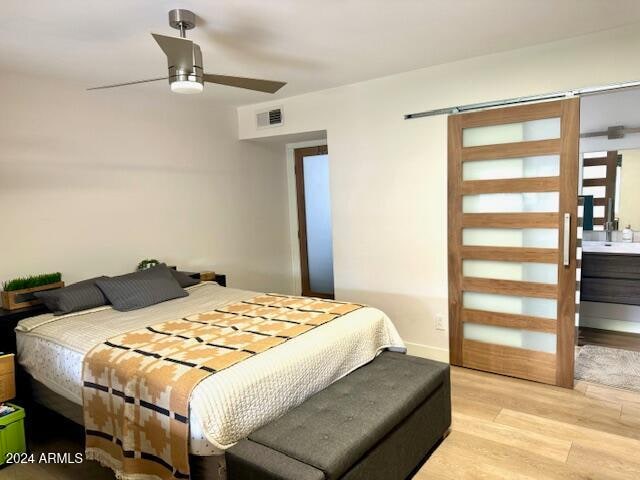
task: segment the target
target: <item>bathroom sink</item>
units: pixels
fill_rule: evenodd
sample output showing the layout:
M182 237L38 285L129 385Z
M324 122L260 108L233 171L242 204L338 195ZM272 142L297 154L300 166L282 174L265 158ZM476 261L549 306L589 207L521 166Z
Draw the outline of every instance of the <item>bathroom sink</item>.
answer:
M582 241L582 252L622 254L636 254L640 255L640 242L629 242L631 243L617 242L591 241Z

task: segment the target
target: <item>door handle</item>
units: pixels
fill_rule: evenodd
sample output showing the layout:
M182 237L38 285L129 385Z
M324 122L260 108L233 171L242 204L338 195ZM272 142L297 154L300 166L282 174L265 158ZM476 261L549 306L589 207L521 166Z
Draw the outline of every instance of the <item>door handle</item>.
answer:
M570 249L571 227L571 213L564 213L563 238L563 266L569 266L570 262Z

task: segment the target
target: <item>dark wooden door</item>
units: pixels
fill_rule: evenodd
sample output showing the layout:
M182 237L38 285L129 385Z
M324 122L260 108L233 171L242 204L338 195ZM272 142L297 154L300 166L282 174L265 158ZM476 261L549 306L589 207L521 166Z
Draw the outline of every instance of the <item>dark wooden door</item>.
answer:
M300 148L294 150L297 201L298 221L298 235L300 252L302 295L307 296L334 299L333 285L324 291L312 288L311 274L309 264L309 244L306 209L305 188L305 174L304 170L305 158L328 155L328 149L326 145Z

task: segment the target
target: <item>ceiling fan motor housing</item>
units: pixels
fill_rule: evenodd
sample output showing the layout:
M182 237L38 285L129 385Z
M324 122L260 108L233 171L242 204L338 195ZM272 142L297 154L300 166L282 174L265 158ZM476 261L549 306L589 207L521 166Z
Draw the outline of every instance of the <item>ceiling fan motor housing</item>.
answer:
M168 58L169 64L169 83L182 82L196 82L203 85L203 67L202 54L200 48L197 44L192 43L191 55L180 55L173 59ZM169 22L170 26L180 31L180 38L186 38L185 32L194 28L196 24L196 17L194 13L185 9L175 9L168 12Z
M203 78L202 55L200 47L197 44L193 43L193 48L190 62L180 61L182 62L176 62L175 65L169 65L169 84L179 81L186 81L197 82L201 84L204 83Z

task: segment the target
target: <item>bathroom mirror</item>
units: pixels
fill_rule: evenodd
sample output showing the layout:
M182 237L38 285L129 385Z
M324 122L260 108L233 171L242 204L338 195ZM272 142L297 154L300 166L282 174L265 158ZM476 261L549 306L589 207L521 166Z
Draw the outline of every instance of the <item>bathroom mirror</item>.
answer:
M616 214L619 219L619 229L624 229L627 225L631 225L631 230L640 230L640 148L633 150L624 150L619 152L621 158L621 162L617 169L618 185L617 191L619 200Z
M640 230L640 149L592 152L583 153L580 184L581 189L580 193L584 202L584 232L592 231L604 231L608 221L612 223L608 226L609 230L621 231L629 224L634 231Z

